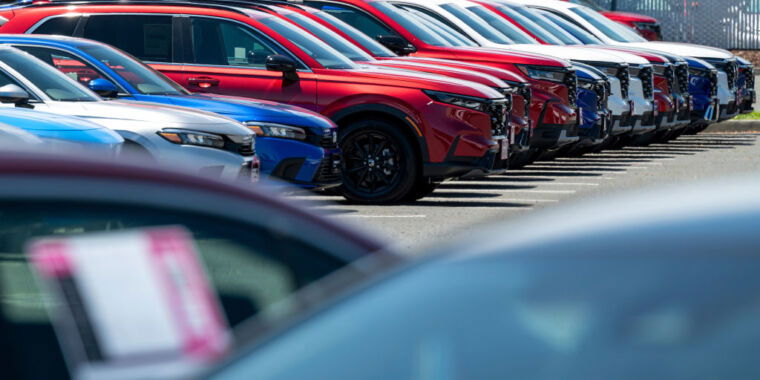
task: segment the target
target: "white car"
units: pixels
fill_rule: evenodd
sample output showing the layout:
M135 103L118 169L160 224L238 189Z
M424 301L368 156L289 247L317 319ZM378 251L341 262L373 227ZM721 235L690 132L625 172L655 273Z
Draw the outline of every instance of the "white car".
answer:
M234 180L255 181L258 177L258 160L255 155L253 132L238 122L218 115L186 108L130 101L105 101L64 74L29 54L14 48L5 46L0 48L0 91L4 107L24 107L54 113L80 117L118 132L124 139L123 155L125 159L145 159L173 167L184 166L197 173L214 177Z
M693 44L670 42L656 42L648 41L633 31L607 18L595 11L585 6L557 0L509 0L509 1L532 7L549 11L573 22L591 33L605 44L644 48L671 54L702 59L710 63L718 69L718 96L721 110L720 119L724 120L732 117L739 113L739 108L737 98L736 77L738 68L737 57L727 50Z
M461 33L481 46L493 48L547 55L590 65L607 74L612 89L608 105L613 117L612 134L619 134L631 131L635 134L642 134L656 129L655 122L653 95L653 69L649 61L640 57L622 52L613 52L586 47L554 46L542 45L495 13L480 5L466 0L402 0L393 3L415 14L429 23L437 23L440 28L447 26ZM622 73L627 68L642 76ZM621 122L630 115L630 124ZM627 82L627 88L620 82Z

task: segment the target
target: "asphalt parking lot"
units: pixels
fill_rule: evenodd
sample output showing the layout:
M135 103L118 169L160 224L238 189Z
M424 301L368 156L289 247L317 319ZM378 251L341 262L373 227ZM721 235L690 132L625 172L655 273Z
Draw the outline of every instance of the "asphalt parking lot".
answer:
M374 234L403 250L407 250L435 244L443 239L468 232L487 224L572 201L604 197L617 192L670 183L699 180L755 171L760 165L760 148L757 144L758 133L703 133L695 136L683 136L666 144L655 144L645 147L628 147L621 150L612 150L577 158L560 158L553 161L542 161L502 176L473 180L446 182L431 196L414 203L392 206L366 206L347 204L342 198L309 194L291 195L291 200L301 202L334 219Z

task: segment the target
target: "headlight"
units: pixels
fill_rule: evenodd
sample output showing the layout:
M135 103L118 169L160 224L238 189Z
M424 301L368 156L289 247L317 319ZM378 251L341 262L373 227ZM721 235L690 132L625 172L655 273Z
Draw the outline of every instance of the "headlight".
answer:
M171 142L176 144L200 146L218 148L223 148L225 144L224 140L221 136L202 132L178 129L165 129L157 132L158 135Z
M246 122L245 125L253 131L257 136L281 138L288 139L305 140L307 135L305 129L298 127L278 124L254 122Z
M488 99L455 94L428 90L423 90L430 98L437 102L443 103L485 112L487 109L490 102Z
M564 82L567 72L566 70L558 68L558 69L525 65L517 65L521 72L531 78L537 80L543 80L561 83L565 83Z

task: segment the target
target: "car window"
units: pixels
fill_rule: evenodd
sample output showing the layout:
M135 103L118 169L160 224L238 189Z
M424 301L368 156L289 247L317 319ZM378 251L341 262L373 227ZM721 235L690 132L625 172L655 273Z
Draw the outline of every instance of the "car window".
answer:
M84 30L83 37L103 42L117 47L145 61L160 62L172 62L173 41L172 28L172 17L161 15L93 15L88 18Z
M460 20L464 22L481 35L492 42L500 44L510 44L515 43L510 38L503 34L498 30L494 28L482 19L468 10L458 5L449 3L450 4L443 4L441 7Z
M42 47L26 46L13 46L28 53L58 69L71 78L86 86L92 80L104 77L97 69L80 58L66 52L56 49Z
M246 66L264 68L268 56L279 53L260 37L255 35L250 31L235 23L218 19L199 17L192 17L192 35L194 59L192 63L212 65L237 66Z
M394 31L364 12L353 7L331 3L328 4L316 1L304 1L304 5L310 6L319 9L335 17L359 30L365 34L373 38L385 35L398 35Z
M374 57L394 57L396 55L378 42L354 27L323 11L319 11L314 13L319 18L329 23L336 28L344 33L352 39L358 44L371 52Z
M284 16L292 22L310 32L336 50L353 61L371 61L375 59L364 51L341 36L333 32L329 29L303 15L293 12L287 12Z
M553 13L541 10L537 10L539 14L543 16L576 39L581 43L586 44L603 44L603 42L580 26L565 17L562 17Z
M577 39L573 38L561 29L539 14L533 8L521 7L515 7L514 10L523 16L527 18L549 32L564 44L571 45L578 43Z
M24 247L30 239L46 236L58 236L159 226L180 225L191 232L212 284L218 295L229 323L233 326L284 299L297 290L334 271L345 264L323 250L304 241L298 231L290 233L212 216L179 211L122 204L106 204L55 202L0 202L0 319L13 327L12 342L20 353L19 357L44 362L46 366L20 365L33 373L28 377L44 379L61 378L63 365L46 309L52 301L37 285L24 255Z
M77 25L80 19L80 16L64 16L62 17L54 17L45 21L31 32L35 34L47 34L56 35L73 36Z
M420 24L424 24L429 31L439 38L447 43L447 46L478 46L476 42L473 41L468 37L451 28L445 24L425 13L413 8L406 8L407 15L410 19L418 21Z
M562 45L563 43L561 40L554 36L548 31L544 29L536 23L513 9L505 5L499 5L495 7L502 13L511 19L515 23L521 26L546 43L554 45Z
M8 74L3 71L0 71L0 87L11 84L13 84L25 89L29 94L32 100L33 99L38 100L23 84L15 80L12 76Z
M15 49L4 49L0 51L0 61L8 65L22 77L32 84L38 90L44 92L46 96L55 101L74 102L89 102L101 100L95 94L83 87L70 80L63 74L54 68L43 63L34 57L28 54Z
M515 43L522 44L536 44L537 41L501 16L483 6L475 4L466 8L468 10L479 17L483 21L492 27L496 29Z

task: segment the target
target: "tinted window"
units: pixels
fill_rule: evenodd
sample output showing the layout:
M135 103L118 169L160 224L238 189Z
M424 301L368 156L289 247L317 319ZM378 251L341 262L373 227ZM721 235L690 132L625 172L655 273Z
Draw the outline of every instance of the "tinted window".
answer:
M86 89L67 79L66 76L54 68L42 63L31 55L15 50L5 49L0 52L0 60L11 67L23 77L34 85L38 89L43 92L51 99L57 101L97 101L100 99L96 95Z
M24 46L14 46L33 55L37 58L49 64L73 79L86 86L91 80L104 77L99 71L85 61L73 55L63 51L55 49L38 47Z
M204 18L197 17L192 19L192 28L194 59L194 63L214 65L245 66L264 68L268 56L282 53L261 37L255 34L250 30L238 24L218 19Z
M496 29L516 43L521 44L535 44L538 42L514 25L499 15L484 7L476 5L466 8L487 23L489 25Z
M304 5L306 5L320 9L356 28L365 34L373 38L383 35L397 35L392 30L375 19L371 16L355 8L347 6L335 4L327 4L319 2L309 1L304 1Z
M337 34L333 32L329 29L303 15L293 12L288 12L285 16L290 20L296 24L312 33L318 38L345 56L354 61L370 61L374 60L372 57L358 47Z
M73 36L78 22L80 21L80 17L57 17L49 19L41 24L41 25L32 32L35 34L47 34L60 35Z
M605 35L614 41L623 42L647 42L644 38L629 30L613 21L610 20L598 13L588 8L582 7L575 7L570 10L580 16Z
M331 15L321 11L314 14L321 19L329 23L347 35L361 46L370 51L374 57L394 57L395 54L376 41L357 29Z
M577 44L578 42L576 39L566 33L561 29L537 13L535 10L523 7L513 8L522 15L538 25L542 28L548 31L555 37L561 40L563 44Z
M172 16L120 15L94 15L89 17L82 37L103 42L117 47L143 60L158 62L172 62L173 41L172 32Z
M133 205L29 202L0 202L0 321L4 321L12 327L13 335L0 338L10 339L18 359L28 361L17 363L30 378L48 379L65 377L66 372L46 310L51 301L37 285L24 254L24 246L32 237L57 236L158 226L181 225L192 233L213 286L220 298L226 317L232 326L285 298L298 289L334 271L344 264L321 250L287 233L211 216L164 209L146 208ZM35 366L34 361L46 364Z
M511 8L505 5L499 5L495 7L502 13L511 19L511 22L516 23L516 25L520 25L531 33L539 38L546 43L556 45L563 45L562 41L555 37L548 31L544 29L540 26L523 15L517 12Z
M327 44L308 33L304 33L301 29L285 21L275 17L266 17L259 20L264 24L298 47L303 52L318 62L323 67L329 69L352 69L357 67L352 61Z
M443 4L441 7L468 25L479 34L494 43L503 44L511 44L514 42L499 31L495 29L483 20L471 12L455 4Z
M584 44L602 44L602 41L581 27L561 16L556 15L556 14L544 11L539 11L540 14L548 19L560 28L561 28Z

